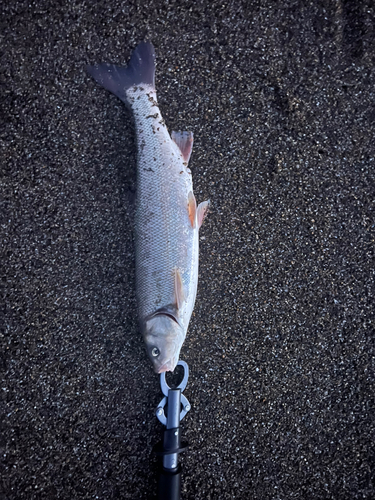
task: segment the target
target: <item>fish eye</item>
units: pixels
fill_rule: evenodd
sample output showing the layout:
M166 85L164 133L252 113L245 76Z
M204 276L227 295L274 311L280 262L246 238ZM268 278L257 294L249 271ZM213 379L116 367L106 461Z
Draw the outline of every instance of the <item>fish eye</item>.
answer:
M155 357L159 356L160 352L158 348L156 347L154 347L151 352L152 356Z

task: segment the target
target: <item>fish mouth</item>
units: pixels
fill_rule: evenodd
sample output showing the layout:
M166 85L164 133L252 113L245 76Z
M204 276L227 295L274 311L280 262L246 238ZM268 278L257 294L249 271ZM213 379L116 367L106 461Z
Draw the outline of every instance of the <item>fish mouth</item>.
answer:
M164 372L171 371L175 370L174 369L173 364L169 359L167 362L162 365L162 366L157 369L157 373L160 374Z

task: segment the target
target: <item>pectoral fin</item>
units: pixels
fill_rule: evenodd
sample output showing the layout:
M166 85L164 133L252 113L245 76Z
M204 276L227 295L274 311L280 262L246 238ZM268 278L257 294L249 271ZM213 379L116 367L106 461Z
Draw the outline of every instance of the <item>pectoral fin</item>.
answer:
M182 279L180 271L177 267L174 270L174 288L175 302L177 310L179 310L185 300L185 296L184 291Z
M210 203L210 200L208 200L203 202L198 205L197 212L198 228L200 228L208 212L209 207Z
M193 144L193 133L185 131L179 132L173 131L171 135L172 140L174 141L179 148L183 157L183 161L187 164L189 161L191 155Z

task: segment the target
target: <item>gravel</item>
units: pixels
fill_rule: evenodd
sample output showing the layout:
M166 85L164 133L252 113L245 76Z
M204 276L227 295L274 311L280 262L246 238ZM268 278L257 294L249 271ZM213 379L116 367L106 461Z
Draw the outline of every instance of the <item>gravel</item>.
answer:
M101 61L125 64L137 42L151 39L157 52L157 87L160 106L169 130L193 130L195 141L190 163L198 202L211 198L211 210L201 230L200 279L196 306L182 354L192 371L185 393L193 407L180 426L191 447L181 458L183 469L182 499L370 499L375 497L374 338L375 70L375 9L372 1L210 1L88 2L3 2L0 8L0 164L2 308L1 312L0 495L3 500L82 499L149 499L155 491L157 459L150 454L163 429L153 414L162 396L138 330L135 299L133 218L136 151L132 119L124 104L97 85L85 72L85 65Z

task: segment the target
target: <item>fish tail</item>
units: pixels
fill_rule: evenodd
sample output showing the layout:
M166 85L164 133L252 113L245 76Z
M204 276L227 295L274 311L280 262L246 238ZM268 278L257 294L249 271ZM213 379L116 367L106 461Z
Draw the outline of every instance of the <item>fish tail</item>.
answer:
M87 67L88 72L98 83L121 99L124 102L128 104L128 100L126 92L129 88L142 84L146 85L150 85L155 89L155 52L152 43L148 42L141 42L135 49L132 54L131 58L127 67L123 67L104 63Z

